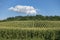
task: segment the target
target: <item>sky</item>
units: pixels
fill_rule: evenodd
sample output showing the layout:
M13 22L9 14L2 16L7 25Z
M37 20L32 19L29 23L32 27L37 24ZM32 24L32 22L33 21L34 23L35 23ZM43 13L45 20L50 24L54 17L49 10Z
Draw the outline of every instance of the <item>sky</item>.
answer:
M9 17L19 16L32 15L38 14L46 16L52 16L50 15L54 16L55 15L60 16L60 0L0 0L0 20L5 19Z

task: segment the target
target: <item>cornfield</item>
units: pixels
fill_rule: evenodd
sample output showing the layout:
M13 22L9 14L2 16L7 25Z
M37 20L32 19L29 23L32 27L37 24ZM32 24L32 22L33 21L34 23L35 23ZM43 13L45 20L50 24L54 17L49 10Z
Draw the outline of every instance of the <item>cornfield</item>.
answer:
M41 27L39 28L44 27L48 27L46 28L51 27L60 27L60 21L9 21L5 22L0 22L0 26L5 27L24 27L22 28L26 27L24 28L29 27L31 28L32 27Z
M56 30L22 30L18 29L20 30L15 30L11 29L11 30L4 29L0 29L0 40L4 39L5 40L15 40L13 39L17 40L15 39L20 40L60 40L60 31Z
M7 22L0 22L0 40L60 40L60 21L9 21Z

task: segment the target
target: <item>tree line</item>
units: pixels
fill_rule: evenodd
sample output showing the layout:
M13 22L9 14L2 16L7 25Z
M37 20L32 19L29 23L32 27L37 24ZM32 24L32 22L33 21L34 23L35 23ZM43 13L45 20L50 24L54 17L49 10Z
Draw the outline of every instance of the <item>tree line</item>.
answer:
M60 16L45 16L41 15L38 15L34 16L20 16L10 17L4 20L0 20L3 21L21 21L24 20L22 21L29 20L43 20L54 21L60 21Z

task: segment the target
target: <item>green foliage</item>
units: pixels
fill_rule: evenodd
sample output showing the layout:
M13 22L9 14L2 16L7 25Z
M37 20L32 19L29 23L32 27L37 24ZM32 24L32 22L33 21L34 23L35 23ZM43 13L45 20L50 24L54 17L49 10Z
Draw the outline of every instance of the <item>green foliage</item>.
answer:
M44 20L55 21L60 21L60 16L47 16L37 15L35 16L20 16L10 17L5 20L1 20L4 21L19 21L24 20L22 21L27 20Z
M51 27L49 28L60 27L60 21L8 21L6 22L0 22L0 27L17 27L24 28L28 27L29 28L35 27L44 28L42 27L46 28Z
M12 21L0 22L0 40L60 40L60 21L40 21L34 20L36 21Z
M1 29L0 30L0 39L19 39L24 40L22 39L27 40L29 40L27 39L32 40L30 39L35 40L33 39L40 40L60 40L60 29L59 31L53 30L20 30L22 29L16 30L11 29L13 30Z

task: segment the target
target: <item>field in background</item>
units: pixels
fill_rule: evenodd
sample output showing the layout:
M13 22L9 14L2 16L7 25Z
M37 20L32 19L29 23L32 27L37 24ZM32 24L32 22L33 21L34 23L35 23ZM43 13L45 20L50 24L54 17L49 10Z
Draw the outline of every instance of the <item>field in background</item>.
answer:
M6 22L0 22L0 40L60 40L60 21L8 21Z
M52 27L60 27L60 21L9 21L5 22L0 22L0 27L19 27L24 28L29 27L27 28L38 27L40 28L43 27L47 28Z

